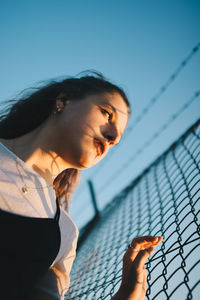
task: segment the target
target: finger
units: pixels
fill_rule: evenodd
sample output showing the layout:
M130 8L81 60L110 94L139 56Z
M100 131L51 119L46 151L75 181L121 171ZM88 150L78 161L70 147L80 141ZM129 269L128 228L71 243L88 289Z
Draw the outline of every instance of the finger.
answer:
M142 288L145 296L146 290L147 272L145 268L145 262L153 252L153 247L150 248L142 251L138 254L138 255L136 259L132 265L132 270L136 276L136 282L142 282ZM136 274L135 272L136 270Z
M153 246L152 248L151 246L150 248L140 251L137 256L134 262L134 266L137 268L135 269L139 271L142 270L144 267L144 265L147 259L153 254L154 250Z
M157 244L161 242L163 240L162 236L140 236L142 237L137 237L132 240L131 245L138 244L145 243L143 244L148 243L153 243Z
M152 236L145 236L141 237L134 238L131 244L131 249L130 246L125 254L125 258L126 257L128 256L131 261L133 262L140 251L143 250L147 249L151 247L153 247L159 244L163 239L161 236L156 237Z
M140 251L145 251L145 247L139 247L141 246L136 245L138 246L134 249L130 248L132 249L129 248L124 255L124 261L125 261L129 263L133 263L140 252ZM148 246L147 250L149 248ZM142 250L140 249L142 248Z
M163 238L160 236L154 237L156 236L144 236L142 237L138 237L133 239L131 243L131 246L134 251L143 250L149 248L149 247L158 245L162 240Z

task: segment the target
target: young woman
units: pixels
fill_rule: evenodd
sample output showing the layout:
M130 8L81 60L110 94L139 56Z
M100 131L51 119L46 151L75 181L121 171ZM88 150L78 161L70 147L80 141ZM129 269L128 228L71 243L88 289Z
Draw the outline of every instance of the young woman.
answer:
M91 167L103 159L109 149L119 142L128 122L131 107L123 90L104 79L100 74L77 78L69 78L59 82L52 82L41 88L25 94L13 104L1 118L0 125L0 208L1 240L0 253L2 262L1 267L1 299L23 300L28 299L40 300L63 299L70 282L69 275L75 255L78 232L77 228L68 213L68 204L69 196L77 181L79 171ZM153 247L161 241L161 237L146 236L134 239L131 243L123 257L123 267L122 282L119 290L113 299L127 300L128 299L141 300L145 298L146 274L144 264L146 260L153 252Z

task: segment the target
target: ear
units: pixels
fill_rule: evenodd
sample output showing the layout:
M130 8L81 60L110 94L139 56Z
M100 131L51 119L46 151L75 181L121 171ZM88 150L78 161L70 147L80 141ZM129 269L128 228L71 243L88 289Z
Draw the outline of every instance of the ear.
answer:
M59 98L57 98L56 101L56 110L58 111L62 111L64 109L65 105L63 101L64 100L62 100Z

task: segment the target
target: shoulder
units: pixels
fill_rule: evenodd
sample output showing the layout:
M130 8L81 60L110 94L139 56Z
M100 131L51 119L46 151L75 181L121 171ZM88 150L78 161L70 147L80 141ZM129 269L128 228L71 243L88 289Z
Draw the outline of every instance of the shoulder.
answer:
M16 156L1 143L0 144L0 208L7 211L22 215L33 217L39 217L44 218L48 217L52 218L54 216L56 208L55 197L55 193L52 188L48 186L43 178L37 174L28 166ZM28 187L28 192L24 194L24 187Z

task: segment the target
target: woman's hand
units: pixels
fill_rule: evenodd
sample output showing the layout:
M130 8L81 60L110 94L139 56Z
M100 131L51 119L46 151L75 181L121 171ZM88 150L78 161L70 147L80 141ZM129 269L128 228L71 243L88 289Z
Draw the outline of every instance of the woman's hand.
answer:
M141 237L134 238L131 244L131 249L130 246L125 253L123 258L123 262L122 281L118 293L111 299L116 300L144 300L146 292L146 281L147 275L145 267L145 263L148 258L152 255L154 250L154 246L158 245L162 241L162 237L145 236Z

